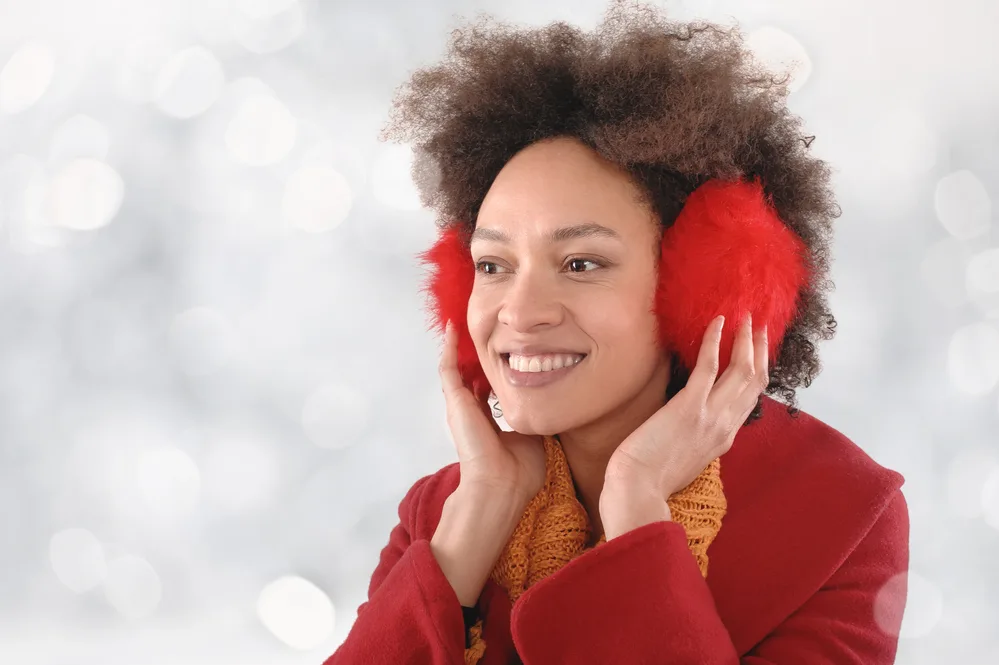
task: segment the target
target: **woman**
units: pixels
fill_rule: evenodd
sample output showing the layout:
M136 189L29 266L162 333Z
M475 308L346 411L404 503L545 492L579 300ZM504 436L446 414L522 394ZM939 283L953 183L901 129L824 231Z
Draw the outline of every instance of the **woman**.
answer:
M810 143L782 102L787 89L752 66L735 30L673 24L646 6L631 12L617 3L592 36L560 23L522 33L480 25L454 33L448 61L417 73L396 107L395 136L415 140L421 158L414 170L428 203L440 213L441 238L422 258L436 269L427 285L435 325L446 335L439 372L459 461L417 481L406 495L351 632L326 665L409 663L553 664L620 663L892 663L903 609L908 558L908 517L899 474L880 467L838 431L795 408L795 387L809 384L820 369L815 342L832 337L835 325L826 303L830 222L838 213L828 186L828 168L807 153ZM501 431L487 406L494 393L512 431Z

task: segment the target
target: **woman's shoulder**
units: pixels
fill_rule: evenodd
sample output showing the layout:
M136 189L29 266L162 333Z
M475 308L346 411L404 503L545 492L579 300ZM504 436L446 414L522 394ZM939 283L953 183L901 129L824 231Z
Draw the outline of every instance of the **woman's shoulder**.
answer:
M774 481L797 478L830 485L846 484L857 490L865 489L878 494L890 495L902 486L904 479L901 474L878 463L856 443L840 431L801 409L792 417L785 404L764 395L763 402L763 417L740 430L730 452L722 459L723 468L729 467L732 482L757 484L761 477Z
M901 489L904 482L902 475L879 464L842 432L803 411L792 417L783 403L766 398L762 418L743 428L729 452L722 459L721 469L728 510L718 544L722 547L748 539L774 543L796 542L797 554L827 560L830 565L845 558L868 534L879 521L897 524L896 534L907 531L908 515ZM892 547L901 547L903 542L895 537Z
M784 404L766 397L762 418L741 429L730 451L722 459L721 472L728 508L721 530L711 548L711 574L707 577L720 612L739 643L755 644L812 597L818 589L850 579L855 588L861 581L872 589L908 567L908 513L901 487L905 479L900 474L879 464L842 432L801 410L792 418Z

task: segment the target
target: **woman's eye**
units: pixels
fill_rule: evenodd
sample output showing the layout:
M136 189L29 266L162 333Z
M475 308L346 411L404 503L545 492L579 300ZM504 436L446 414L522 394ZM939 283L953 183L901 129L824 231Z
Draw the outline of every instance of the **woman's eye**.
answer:
M568 265L571 266L574 264L584 264L588 263L593 265L599 267L600 264L594 261L588 259L578 258L574 258L569 260ZM583 270L573 270L570 268L570 272L583 272L588 271L584 268Z
M480 261L475 264L475 268L476 272L483 272L483 274L495 274L496 264L492 262L486 261ZM493 272L484 271L482 268L484 266L492 266L494 270Z

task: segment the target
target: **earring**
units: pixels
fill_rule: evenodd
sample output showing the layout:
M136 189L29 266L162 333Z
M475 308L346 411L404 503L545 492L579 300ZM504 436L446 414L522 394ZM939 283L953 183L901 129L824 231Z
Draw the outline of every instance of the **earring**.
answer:
M491 391L489 398L491 400L495 400L495 403L492 408L493 418L499 418L503 416L502 408L501 410L497 397L494 391Z

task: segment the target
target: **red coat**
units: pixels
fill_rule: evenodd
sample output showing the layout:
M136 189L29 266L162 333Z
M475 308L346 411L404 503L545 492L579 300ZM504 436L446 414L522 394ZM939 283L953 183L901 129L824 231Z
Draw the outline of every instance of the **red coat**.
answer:
M512 607L506 592L490 579L479 599L486 650L480 665L510 665L519 657L525 665L690 664L833 664L880 665L894 662L906 588L909 524L900 474L880 466L841 433L805 413L791 420L782 404L765 397L763 418L742 429L720 467L729 507L719 534L709 549L709 574L703 579L688 548L683 527L670 521L645 525L582 554L555 573L526 590ZM399 506L400 523L392 530L348 637L324 665L463 665L465 634L461 605L429 548L444 502L460 481L457 462L415 482Z

